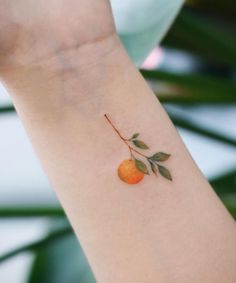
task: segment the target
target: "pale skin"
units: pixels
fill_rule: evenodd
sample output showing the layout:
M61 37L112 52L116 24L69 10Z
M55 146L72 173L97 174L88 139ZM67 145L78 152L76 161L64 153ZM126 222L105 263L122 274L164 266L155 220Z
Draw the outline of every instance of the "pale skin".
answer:
M80 241L99 283L146 283L150 282L167 283L231 283L236 282L236 228L235 223L193 161L171 122L160 104L128 57L115 32L110 6L107 0L44 0L36 1L0 0L0 76L12 97L14 104L30 138L45 171ZM137 185L128 185L119 179L116 171L119 164L129 157L129 151L125 145L104 118L106 112L126 138L135 132L139 132L150 147L149 153L159 150L171 153L171 158L165 162L172 174L173 182L153 175L147 176Z

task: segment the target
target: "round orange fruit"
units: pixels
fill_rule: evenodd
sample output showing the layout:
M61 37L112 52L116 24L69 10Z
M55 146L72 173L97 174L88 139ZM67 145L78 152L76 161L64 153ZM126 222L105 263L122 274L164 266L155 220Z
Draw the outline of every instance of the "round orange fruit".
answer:
M119 165L118 170L118 175L122 181L123 181L129 184L136 184L141 181L144 177L144 173L138 170L135 164L135 161L131 159L127 160L125 160Z

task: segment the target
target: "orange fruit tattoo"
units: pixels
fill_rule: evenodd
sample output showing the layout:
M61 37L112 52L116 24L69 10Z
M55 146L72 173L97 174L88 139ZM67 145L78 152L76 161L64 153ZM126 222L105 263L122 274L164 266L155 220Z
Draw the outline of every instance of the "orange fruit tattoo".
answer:
M123 181L129 184L136 184L140 182L144 177L144 173L137 169L136 164L135 166L135 161L131 159L127 160L125 160L119 165L118 170L118 175L122 181Z
M143 179L145 175L149 175L150 170L157 176L158 172L165 178L172 181L172 177L170 171L164 166L161 163L169 159L170 155L164 152L157 152L150 156L148 156L137 150L137 148L144 150L150 150L146 143L139 139L139 133L134 134L128 139L123 137L118 130L111 121L107 114L104 114L104 116L123 142L125 143L129 150L130 154L130 159L122 161L118 168L118 175L121 180L129 184L137 184ZM142 159L138 159L136 156L137 153ZM149 164L149 169L146 164L147 163ZM146 163L142 160L145 159ZM130 145L133 144L133 146Z

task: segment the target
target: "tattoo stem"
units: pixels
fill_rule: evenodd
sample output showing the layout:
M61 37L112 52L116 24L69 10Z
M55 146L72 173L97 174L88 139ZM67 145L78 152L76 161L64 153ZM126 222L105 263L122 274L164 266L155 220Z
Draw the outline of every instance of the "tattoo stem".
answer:
M126 145L127 146L128 146L130 152L131 158L132 160L133 155L132 151L133 151L142 156L146 158L148 158L147 156L141 153L129 145L127 141L129 141L129 139L125 139L120 133L118 130L111 121L109 117L108 118L107 114L104 114L104 116L109 123L118 135L120 138Z

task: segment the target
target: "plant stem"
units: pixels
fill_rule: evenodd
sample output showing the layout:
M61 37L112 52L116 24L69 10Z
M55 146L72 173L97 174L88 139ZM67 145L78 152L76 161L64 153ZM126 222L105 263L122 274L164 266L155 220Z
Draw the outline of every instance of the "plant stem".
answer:
M50 234L44 238L31 243L12 250L13 251L8 252L0 257L0 263L11 258L12 257L17 255L23 252L32 251L34 251L40 248L43 248L50 244L54 241L59 239L63 237L73 233L71 228L69 226L68 228L62 229L61 229Z
M141 74L143 75L145 79L154 80L158 82L160 81L164 81L169 83L178 85L178 87L184 87L190 89L197 89L198 93L202 93L206 96L212 98L212 102L218 98L218 95L223 99L221 100L228 99L231 97L235 98L234 94L236 90L236 85L235 81L231 79L227 79L219 78L214 76L194 74L177 74L172 72L156 70L150 70L140 69Z
M0 210L0 218L6 218L11 217L9 218L36 217L63 217L65 216L64 212L61 207L31 207L27 206L21 207L22 206L18 207L1 207Z
M123 138L123 137L118 130L113 124L107 115L108 114L104 114L105 117L110 124L117 133L122 140L126 142L127 139Z
M187 118L181 117L178 115L176 115L170 111L168 111L168 115L169 115L172 121L175 125L190 131L214 140L225 143L226 144L235 147L236 145L236 140L230 137L227 137L215 131L205 127L203 127L194 122L188 120Z
M15 113L15 109L13 105L7 105L5 106L0 106L0 114L13 113Z
M219 65L226 65L234 68L236 63L236 41L234 36L215 23L206 19L201 19L200 15L194 14L196 13L191 13L186 10L182 10L168 34L168 35L162 43L162 45L191 52L191 53L196 54L200 57L203 57L204 60L213 62Z
M123 141L129 149L131 157L131 160L133 156L134 158L132 151L137 153L138 154L143 157L148 158L147 156L141 153L129 145L128 140L129 142L129 139L125 139L114 125L111 121L109 117L108 118L107 114L104 114L104 116L115 131Z

